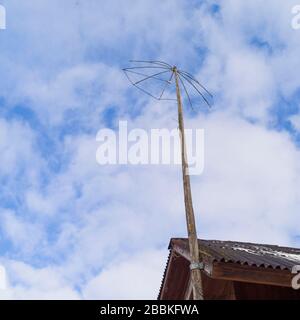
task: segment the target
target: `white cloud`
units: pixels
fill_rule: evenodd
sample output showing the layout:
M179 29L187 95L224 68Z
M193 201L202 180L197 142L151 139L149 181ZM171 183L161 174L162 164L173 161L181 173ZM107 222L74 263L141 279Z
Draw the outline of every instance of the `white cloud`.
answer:
M300 131L300 115L298 114L291 116L289 119L291 122L293 126L296 130Z
M0 150L1 154L0 167L0 175L3 176L7 175L16 176L26 167L26 176L31 178L32 184L36 182L38 171L43 165L43 162L39 155L34 152L35 134L27 125L17 121L7 121L3 119L0 119Z
M202 121L206 134L206 147L205 151L206 165L203 177L196 178L193 185L195 205L201 233L206 237L261 242L268 242L276 244L291 244L290 234L296 235L299 227L296 217L300 207L298 187L300 183L299 151L293 143L287 134L270 131L259 125L254 125L238 118L221 113L213 115Z
M0 210L0 215L2 223L0 228L4 237L11 241L14 246L21 252L31 255L38 244L41 249L46 239L44 239L45 235L42 229L41 225L34 222L30 222L26 221L23 217L17 216L13 211L9 210L4 210Z
M112 263L101 271L99 275L89 281L83 291L83 295L85 299L135 299L139 300L146 299L156 299L158 294L158 290L160 286L167 257L166 250L161 251L148 251L132 257L128 257L125 261L117 261Z
M0 264L0 298L1 296L1 292L6 289L7 283L6 275L6 271L4 267Z
M70 300L79 299L80 295L59 275L55 269L50 267L41 269L35 268L22 262L12 261L6 261L5 265L8 271L8 279L9 283L7 289L0 292L0 297L4 299L25 300L35 300L39 299L46 300Z
M123 75L120 70L100 63L86 64L78 65L64 69L56 74L53 78L48 79L44 79L34 73L29 75L20 89L25 97L29 98L33 108L42 120L50 123L50 125L61 125L63 121L68 121L68 117L64 112L76 110L77 115L80 111L82 117L81 123L87 118L91 127L94 113L101 113L106 106L112 104L118 104L122 101L121 95L124 90L124 83Z
M26 197L26 203L30 211L35 213L51 215L51 214L55 213L56 208L56 204L51 202L44 196L35 191L31 190L27 192Z

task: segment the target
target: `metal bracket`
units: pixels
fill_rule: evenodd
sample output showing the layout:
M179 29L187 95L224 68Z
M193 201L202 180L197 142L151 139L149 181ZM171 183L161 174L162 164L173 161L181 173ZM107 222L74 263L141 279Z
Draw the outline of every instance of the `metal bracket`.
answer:
M202 262L198 263L191 263L190 266L190 270L194 270L198 269L200 270L204 270L204 263Z

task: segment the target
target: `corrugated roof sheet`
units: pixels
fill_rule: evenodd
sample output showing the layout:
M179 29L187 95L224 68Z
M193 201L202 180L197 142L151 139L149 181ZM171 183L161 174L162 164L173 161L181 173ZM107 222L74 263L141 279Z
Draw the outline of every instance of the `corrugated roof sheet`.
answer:
M212 262L229 262L252 266L277 269L286 270L292 270L293 266L300 265L300 249L273 245L258 244L229 241L207 240L199 240L199 249L202 254L205 255L205 258ZM170 249L175 244L179 246L181 249L189 251L187 239L172 239L170 243Z

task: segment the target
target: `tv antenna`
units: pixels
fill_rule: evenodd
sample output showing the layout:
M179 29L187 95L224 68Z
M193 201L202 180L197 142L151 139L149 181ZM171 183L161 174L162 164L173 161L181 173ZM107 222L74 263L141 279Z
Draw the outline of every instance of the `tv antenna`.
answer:
M181 87L182 87L191 107L194 111L190 90L193 90L195 95L201 98L209 108L212 106L211 101L213 97L211 93L191 74L167 63L162 61L154 61L131 60L134 65L123 70L126 76L132 85L146 94L159 101L166 100L172 100L177 101L178 111L178 118L180 138L184 195L187 228L189 241L191 280L193 287L193 296L194 300L203 300L203 295L201 273L203 265L199 250L197 233L192 198L191 187L187 157L184 127L183 104L182 106ZM172 89L172 84L176 91L176 99L172 98L167 93L168 89ZM145 84L154 86L155 93L145 89Z

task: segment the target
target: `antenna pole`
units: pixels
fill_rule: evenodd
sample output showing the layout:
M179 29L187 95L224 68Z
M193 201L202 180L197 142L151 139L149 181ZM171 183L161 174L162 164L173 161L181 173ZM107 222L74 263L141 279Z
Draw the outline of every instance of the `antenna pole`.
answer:
M189 245L191 261L191 279L193 287L193 296L194 300L203 300L202 282L201 275L201 267L197 234L195 221L195 217L193 208L191 188L187 157L185 137L184 128L184 123L182 103L180 90L179 83L179 79L177 67L173 67L173 72L175 76L176 90L177 99L178 107L178 117L180 136L181 146L182 168L183 177L184 197L186 216Z

